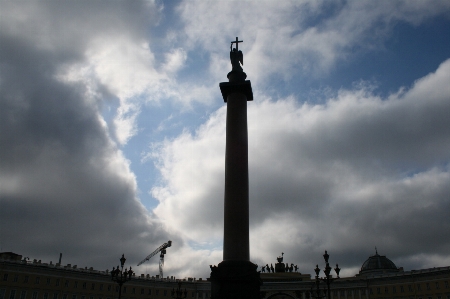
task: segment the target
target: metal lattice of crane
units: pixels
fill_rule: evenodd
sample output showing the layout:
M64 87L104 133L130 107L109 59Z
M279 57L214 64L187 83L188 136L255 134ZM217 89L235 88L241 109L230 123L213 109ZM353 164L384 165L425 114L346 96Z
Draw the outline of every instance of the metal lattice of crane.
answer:
M171 247L172 241L169 240L168 242L163 244L154 251L148 255L145 259L138 263L137 266L138 266L149 260L152 257L158 253L161 252L160 257L159 266L159 270L160 278L163 278L164 257L164 256L166 253L166 249L169 247Z

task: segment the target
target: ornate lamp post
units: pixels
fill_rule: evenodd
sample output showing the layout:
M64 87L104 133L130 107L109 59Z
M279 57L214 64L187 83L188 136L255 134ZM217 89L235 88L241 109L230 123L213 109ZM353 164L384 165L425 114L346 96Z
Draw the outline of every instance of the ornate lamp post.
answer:
M316 274L314 283L313 284L311 287L311 296L314 298L319 299L323 297L325 297L325 295L321 294L320 289L320 281L321 279L319 277L320 270L318 267L318 265L316 265L316 267L314 270ZM313 291L314 285L316 289L314 290Z
M112 281L117 282L119 285L119 297L117 298L121 299L121 292L122 286L125 282L129 281L134 273L131 268L128 270L127 269L123 270L124 262L125 264L126 259L123 253L121 258L120 259L121 266L120 270L118 265L117 268L113 268L112 272L111 270L111 275Z
M172 290L172 298L177 299L183 299L187 298L187 292L185 288L184 292L181 288L181 281L178 281L178 287L175 291L175 289Z
M320 269L317 264L315 269L314 270L316 274L315 281L317 296L314 296L315 298L324 297L326 296L320 296L320 290L319 288L320 280L326 281L327 289L326 293L327 299L331 299L330 292L330 283L334 280L339 278L340 269L336 263L336 267L334 270L335 270L337 277L332 279L332 275L330 275L332 269L329 264L328 259L329 261L329 256L326 250L324 255L323 255L326 265L324 270L325 276L326 277L321 278L319 277Z

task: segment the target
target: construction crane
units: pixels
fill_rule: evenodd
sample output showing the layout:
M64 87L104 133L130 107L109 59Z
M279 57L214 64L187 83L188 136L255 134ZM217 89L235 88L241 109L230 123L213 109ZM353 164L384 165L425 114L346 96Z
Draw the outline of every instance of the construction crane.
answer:
M160 278L163 278L164 257L164 254L166 254L166 249L169 247L171 247L172 241L169 240L168 242L163 244L150 254L143 260L136 265L138 266L149 260L149 259L155 255L159 252L161 252L160 257L159 268Z

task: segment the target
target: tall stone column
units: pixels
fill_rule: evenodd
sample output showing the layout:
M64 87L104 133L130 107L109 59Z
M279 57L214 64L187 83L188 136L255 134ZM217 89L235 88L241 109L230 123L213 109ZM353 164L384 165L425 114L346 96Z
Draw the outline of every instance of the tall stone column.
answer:
M251 88L250 81L232 82L230 79L230 84L221 86L222 91L228 87L228 92L225 92L227 107L226 132L225 178L224 207L224 228L223 251L223 261L233 260L250 261L249 235L249 187L248 164L248 147L247 124L247 105L248 95L236 88L238 86L245 88L251 93Z
M227 76L229 82L223 82L219 84L224 101L227 105L226 136L225 177L223 261L217 266L211 266L211 299L235 298L260 298L260 279L256 264L250 263L249 230L249 191L248 158L247 111L247 101L253 101L253 95L250 81L246 80L246 75L240 65L243 61L243 54L238 49L238 40L236 37L236 48L230 51L230 57L232 65L232 70Z

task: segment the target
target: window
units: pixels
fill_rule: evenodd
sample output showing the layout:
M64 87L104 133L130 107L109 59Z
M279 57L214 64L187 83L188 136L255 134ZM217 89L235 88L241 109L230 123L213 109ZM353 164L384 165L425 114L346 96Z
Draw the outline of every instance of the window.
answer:
M377 294L381 294L381 288L379 287L377 287Z
M92 296L88 297L91 299L94 299L94 297Z
M5 291L7 290L4 289L0 289L0 299L4 299L5 295Z
M435 282L436 289L440 289L439 284L439 282Z
M78 284L77 280L76 282L75 280L74 287L75 288L77 288Z
M46 280L46 284L49 285L50 285L50 281L51 283L50 278L47 278Z
M103 289L103 284L100 284L99 289L101 292Z
M108 285L108 289L107 287L108 291L111 291L111 285Z
M72 296L72 299L76 299L77 297L74 293Z
M446 289L450 288L449 287L449 285L448 281L445 281L444 284Z
M400 292L403 293L404 293L404 286L401 286L400 288Z
M167 296L167 290L164 290L164 296Z
M390 293L388 291L388 287L385 287L385 293Z
M58 293L54 293L53 295L53 299L58 299Z
M83 282L82 287L84 289L86 289L86 282Z
M67 294L63 294L63 299L67 299L68 295Z
M369 294L373 294L373 289L371 288L369 288Z
M24 279L24 283L28 283L29 279L29 276L25 276Z
M25 299L26 297L26 291L22 291L20 297L20 299Z
M38 297L38 292L34 291L36 292L33 292L32 297L32 299L37 299Z
M13 279L13 282L18 282L18 275L15 275Z
M84 299L85 299L85 296L83 295L79 298Z
M3 281L7 281L8 279L8 275L6 272L3 277Z
M128 288L124 287L123 288L123 293L126 293L126 289Z
M429 283L426 283L426 289L429 290L430 290L430 286ZM430 298L429 297L429 299L430 299Z
M410 285L408 285L408 289L410 293L411 292L414 290L412 290L412 286Z
M40 282L40 277L36 277L35 282L35 284L39 284Z
M140 294L143 295L145 291L142 287L141 290Z
M136 292L135 288L132 288L132 294L135 294Z
M96 284L92 283L91 288L91 290L94 290L95 289L95 285Z
M69 282L67 279L65 282L65 287L69 287Z
M148 291L148 295L151 295L152 294L152 290L150 288Z
M392 289L393 293L396 293L396 286L393 286Z
M12 299L15 299L16 290L11 290L10 293L10 297L8 298Z
M44 299L48 299L48 293L44 293L43 298Z
M195 296L195 292L193 290L191 297L194 298Z
M421 285L419 284L417 284L417 290L420 291L421 291Z
M56 286L59 286L60 284L60 279L56 279Z
M156 290L155 294L156 292L156 295L159 295L159 290Z

